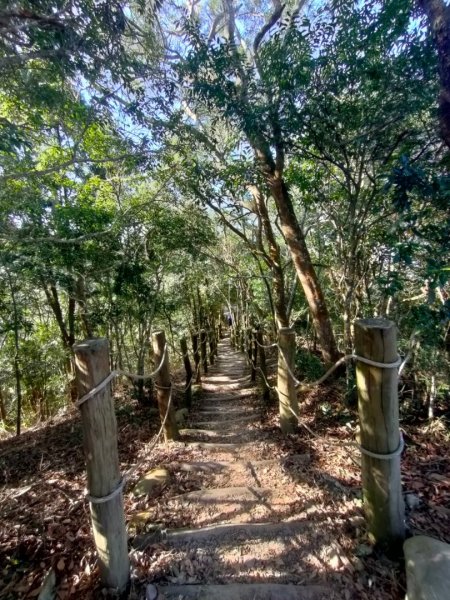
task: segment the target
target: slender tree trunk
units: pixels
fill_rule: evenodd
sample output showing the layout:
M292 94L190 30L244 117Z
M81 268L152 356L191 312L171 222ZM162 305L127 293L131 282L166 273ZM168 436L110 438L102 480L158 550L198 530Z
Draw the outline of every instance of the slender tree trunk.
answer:
M311 259L304 235L297 218L287 187L283 178L284 162L284 152L278 124L274 122L274 133L277 140L276 147L276 160L274 160L270 146L261 136L256 135L252 132L246 132L261 168L271 194L275 202L280 219L281 229L292 258L296 272L305 294L321 346L322 355L326 363L334 362L339 356L330 318L322 289L313 265Z
M444 0L419 0L419 5L427 17L437 50L438 56L440 80L441 90L440 88L439 106L441 137L450 149L450 6L445 4Z
M304 236L299 224L284 181L280 178L273 178L270 187L273 196L277 206L282 231L291 255L296 272L305 294L320 343L323 357L326 363L332 363L339 357L330 318L321 286L311 260Z
M262 224L269 249L269 258L272 275L273 301L275 316L278 328L285 328L289 326L286 304L284 281L284 275L281 266L281 261L280 250L275 238L266 204L262 194L256 186L251 186L250 189L254 198Z
M79 313L82 321L85 332L86 338L94 338L94 333L93 328L89 318L86 306L85 282L83 277L79 276L77 279L76 286L77 300L79 309Z
M0 387L0 417L4 424L6 424L7 420L7 416L6 407L4 399L3 391Z
M13 309L14 321L14 347L15 351L13 363L14 375L15 375L16 397L17 404L16 419L16 435L19 436L21 432L22 397L20 362L20 350L19 327L19 317L14 285L9 271L7 271Z

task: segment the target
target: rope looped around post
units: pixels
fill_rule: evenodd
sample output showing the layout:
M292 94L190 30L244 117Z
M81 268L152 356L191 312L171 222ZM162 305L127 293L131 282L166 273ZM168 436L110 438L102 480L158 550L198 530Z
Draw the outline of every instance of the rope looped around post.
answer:
M109 494L103 497L99 497L91 496L90 494L86 494L86 499L92 504L102 504L108 502L114 498L122 492L125 484L125 479L123 476L117 487Z
M166 342L163 352L160 363L154 371L148 374L141 375L132 373L128 371L118 369L113 371L100 383L82 397L75 402L75 406L79 407L88 400L92 398L102 390L117 376L125 376L137 380L145 380L154 378L158 374L162 367L167 353L167 344Z
M92 504L103 504L113 499L123 491L126 484L130 478L143 462L143 459L126 471L117 487L109 494L103 497L98 497L92 496L87 493L84 498ZM172 401L172 393L170 393L166 411L159 430L155 437L145 449L146 451L146 455L156 446L162 433L168 417Z

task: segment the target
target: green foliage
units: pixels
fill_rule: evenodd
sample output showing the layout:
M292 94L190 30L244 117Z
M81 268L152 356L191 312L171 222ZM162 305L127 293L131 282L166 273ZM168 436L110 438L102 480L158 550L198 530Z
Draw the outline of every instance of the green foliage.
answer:
M319 357L303 348L299 348L296 353L295 362L296 373L300 380L309 381L314 381L320 378L325 372L324 366Z

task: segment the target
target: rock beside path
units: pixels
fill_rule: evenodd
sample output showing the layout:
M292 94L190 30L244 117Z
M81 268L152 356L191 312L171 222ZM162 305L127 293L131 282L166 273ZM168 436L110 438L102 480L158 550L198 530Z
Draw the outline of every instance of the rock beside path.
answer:
M133 490L133 494L135 497L146 496L155 496L159 494L163 487L170 479L170 474L168 470L164 468L155 468L145 474L143 478L136 485Z
M404 545L407 582L407 593L406 600L448 600L450 596L450 545L435 539L422 535L408 539Z

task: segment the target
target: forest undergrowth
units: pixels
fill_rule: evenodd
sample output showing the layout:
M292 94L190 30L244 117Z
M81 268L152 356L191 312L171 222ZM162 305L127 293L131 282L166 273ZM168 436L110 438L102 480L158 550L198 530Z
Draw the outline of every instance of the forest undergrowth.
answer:
M79 418L75 408L69 413L23 434L20 438L0 442L1 502L0 561L3 566L0 577L0 597L4 600L37 598L45 574L53 567L58 579L58 598L97 598L101 595L87 503L82 500L85 486L85 470ZM302 428L295 434L283 438L277 425L277 412L274 404L267 409L260 425L262 442L265 438L276 439L280 456L309 453L310 459L307 465L286 465L286 475L290 478L300 477L309 484L310 498L300 497L292 505L292 512L302 509L308 501L312 503L319 488L326 496L328 507L324 518L336 533L332 543L340 551L328 558L330 571L336 571L350 598L403 598L405 583L401 565L388 559L374 550L367 538L361 500L359 458L357 450L325 445ZM407 521L410 532L424 533L450 543L450 441L444 427L421 424L402 425L406 446L402 461L402 476L407 508ZM198 451L181 442L172 442L167 445L159 444L141 464L137 474L141 475L154 466L167 466L172 476L157 497L137 501L127 489L125 506L130 536L134 534L132 518L136 511L147 509L161 527L174 528L192 526L196 516L188 510L176 517L167 507L167 498L203 488L205 474L176 471L177 462L196 459ZM319 435L334 441L352 439L357 416L343 404L343 386L335 382L308 393L301 401L301 419ZM140 452L159 428L155 410L130 399L124 387L116 391L119 451L122 471L135 463ZM157 562L146 553L132 552L132 589L129 597L137 597L140 582L162 579L162 570L174 557L162 548ZM193 573L204 566L191 562L185 567ZM184 566L173 563L174 575Z

